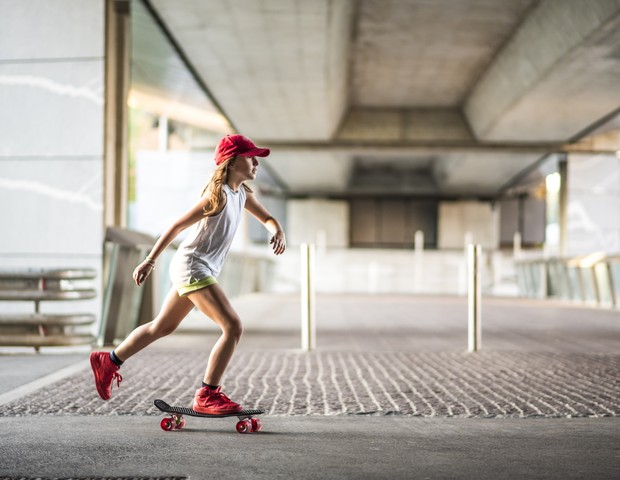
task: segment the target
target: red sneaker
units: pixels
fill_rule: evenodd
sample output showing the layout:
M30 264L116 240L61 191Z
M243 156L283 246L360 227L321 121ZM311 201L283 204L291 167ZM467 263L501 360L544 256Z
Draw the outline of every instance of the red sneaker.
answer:
M193 410L200 413L211 414L228 414L240 412L243 408L238 404L229 399L225 394L221 392L221 386L216 389L211 389L208 387L202 387L196 391L193 406Z
M111 359L108 352L92 352L90 355L90 362L94 374L96 387L100 397L104 400L109 400L111 397L111 389L113 381L117 380L117 387L119 387L123 377L117 372L119 368Z

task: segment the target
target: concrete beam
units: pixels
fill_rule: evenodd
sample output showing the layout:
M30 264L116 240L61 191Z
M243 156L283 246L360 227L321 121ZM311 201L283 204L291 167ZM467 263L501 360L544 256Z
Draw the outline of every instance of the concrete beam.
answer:
M484 153L492 152L519 153L525 154L566 153L575 152L591 154L617 154L617 150L606 144L601 146L597 143L588 142L571 144L553 143L542 143L494 142L490 143L470 142L408 142L364 141L304 142L278 142L258 139L257 143L264 144L275 150L285 150L291 152L321 152L344 153L358 155L385 155L413 153L418 154L438 154L455 152Z
M384 141L425 142L429 141L448 142L467 142L475 140L466 122L459 110L443 108L433 109L364 108L354 108L348 114L340 130L334 139L338 141L361 141L365 142Z
M530 141L565 141L620 106L620 57L617 46L620 41L620 0L544 0L533 10L481 78L464 104L464 112L476 136L483 140L517 141L526 139Z

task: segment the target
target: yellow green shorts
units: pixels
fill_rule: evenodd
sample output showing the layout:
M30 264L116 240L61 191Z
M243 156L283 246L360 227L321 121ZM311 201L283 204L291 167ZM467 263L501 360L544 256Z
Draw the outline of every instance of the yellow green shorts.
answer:
M212 276L208 276L208 277L198 280L191 279L189 284L177 287L177 290L180 296L184 296L196 291L214 284L218 283L216 278Z

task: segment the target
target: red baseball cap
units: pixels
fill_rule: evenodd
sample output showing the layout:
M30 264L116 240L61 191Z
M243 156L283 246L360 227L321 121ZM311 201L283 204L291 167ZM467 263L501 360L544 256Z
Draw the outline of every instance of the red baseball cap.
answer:
M219 165L223 162L237 155L267 157L271 151L267 148L259 148L248 138L242 135L236 134L232 135L227 135L220 140L216 148L215 161L216 165Z

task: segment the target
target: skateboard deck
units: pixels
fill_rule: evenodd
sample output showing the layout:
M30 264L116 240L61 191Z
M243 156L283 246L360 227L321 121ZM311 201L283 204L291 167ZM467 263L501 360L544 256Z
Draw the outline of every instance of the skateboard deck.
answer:
M254 417L265 413L265 410L259 409L251 409L229 414L206 414L197 412L192 409L184 407L171 406L163 400L157 398L153 404L161 411L170 415L170 417L166 417L161 421L160 425L163 430L168 431L178 429L182 429L185 425L184 415L196 417L211 418L217 418L236 417L239 419L236 428L239 433L250 433L260 431L262 427L262 423L259 419Z

